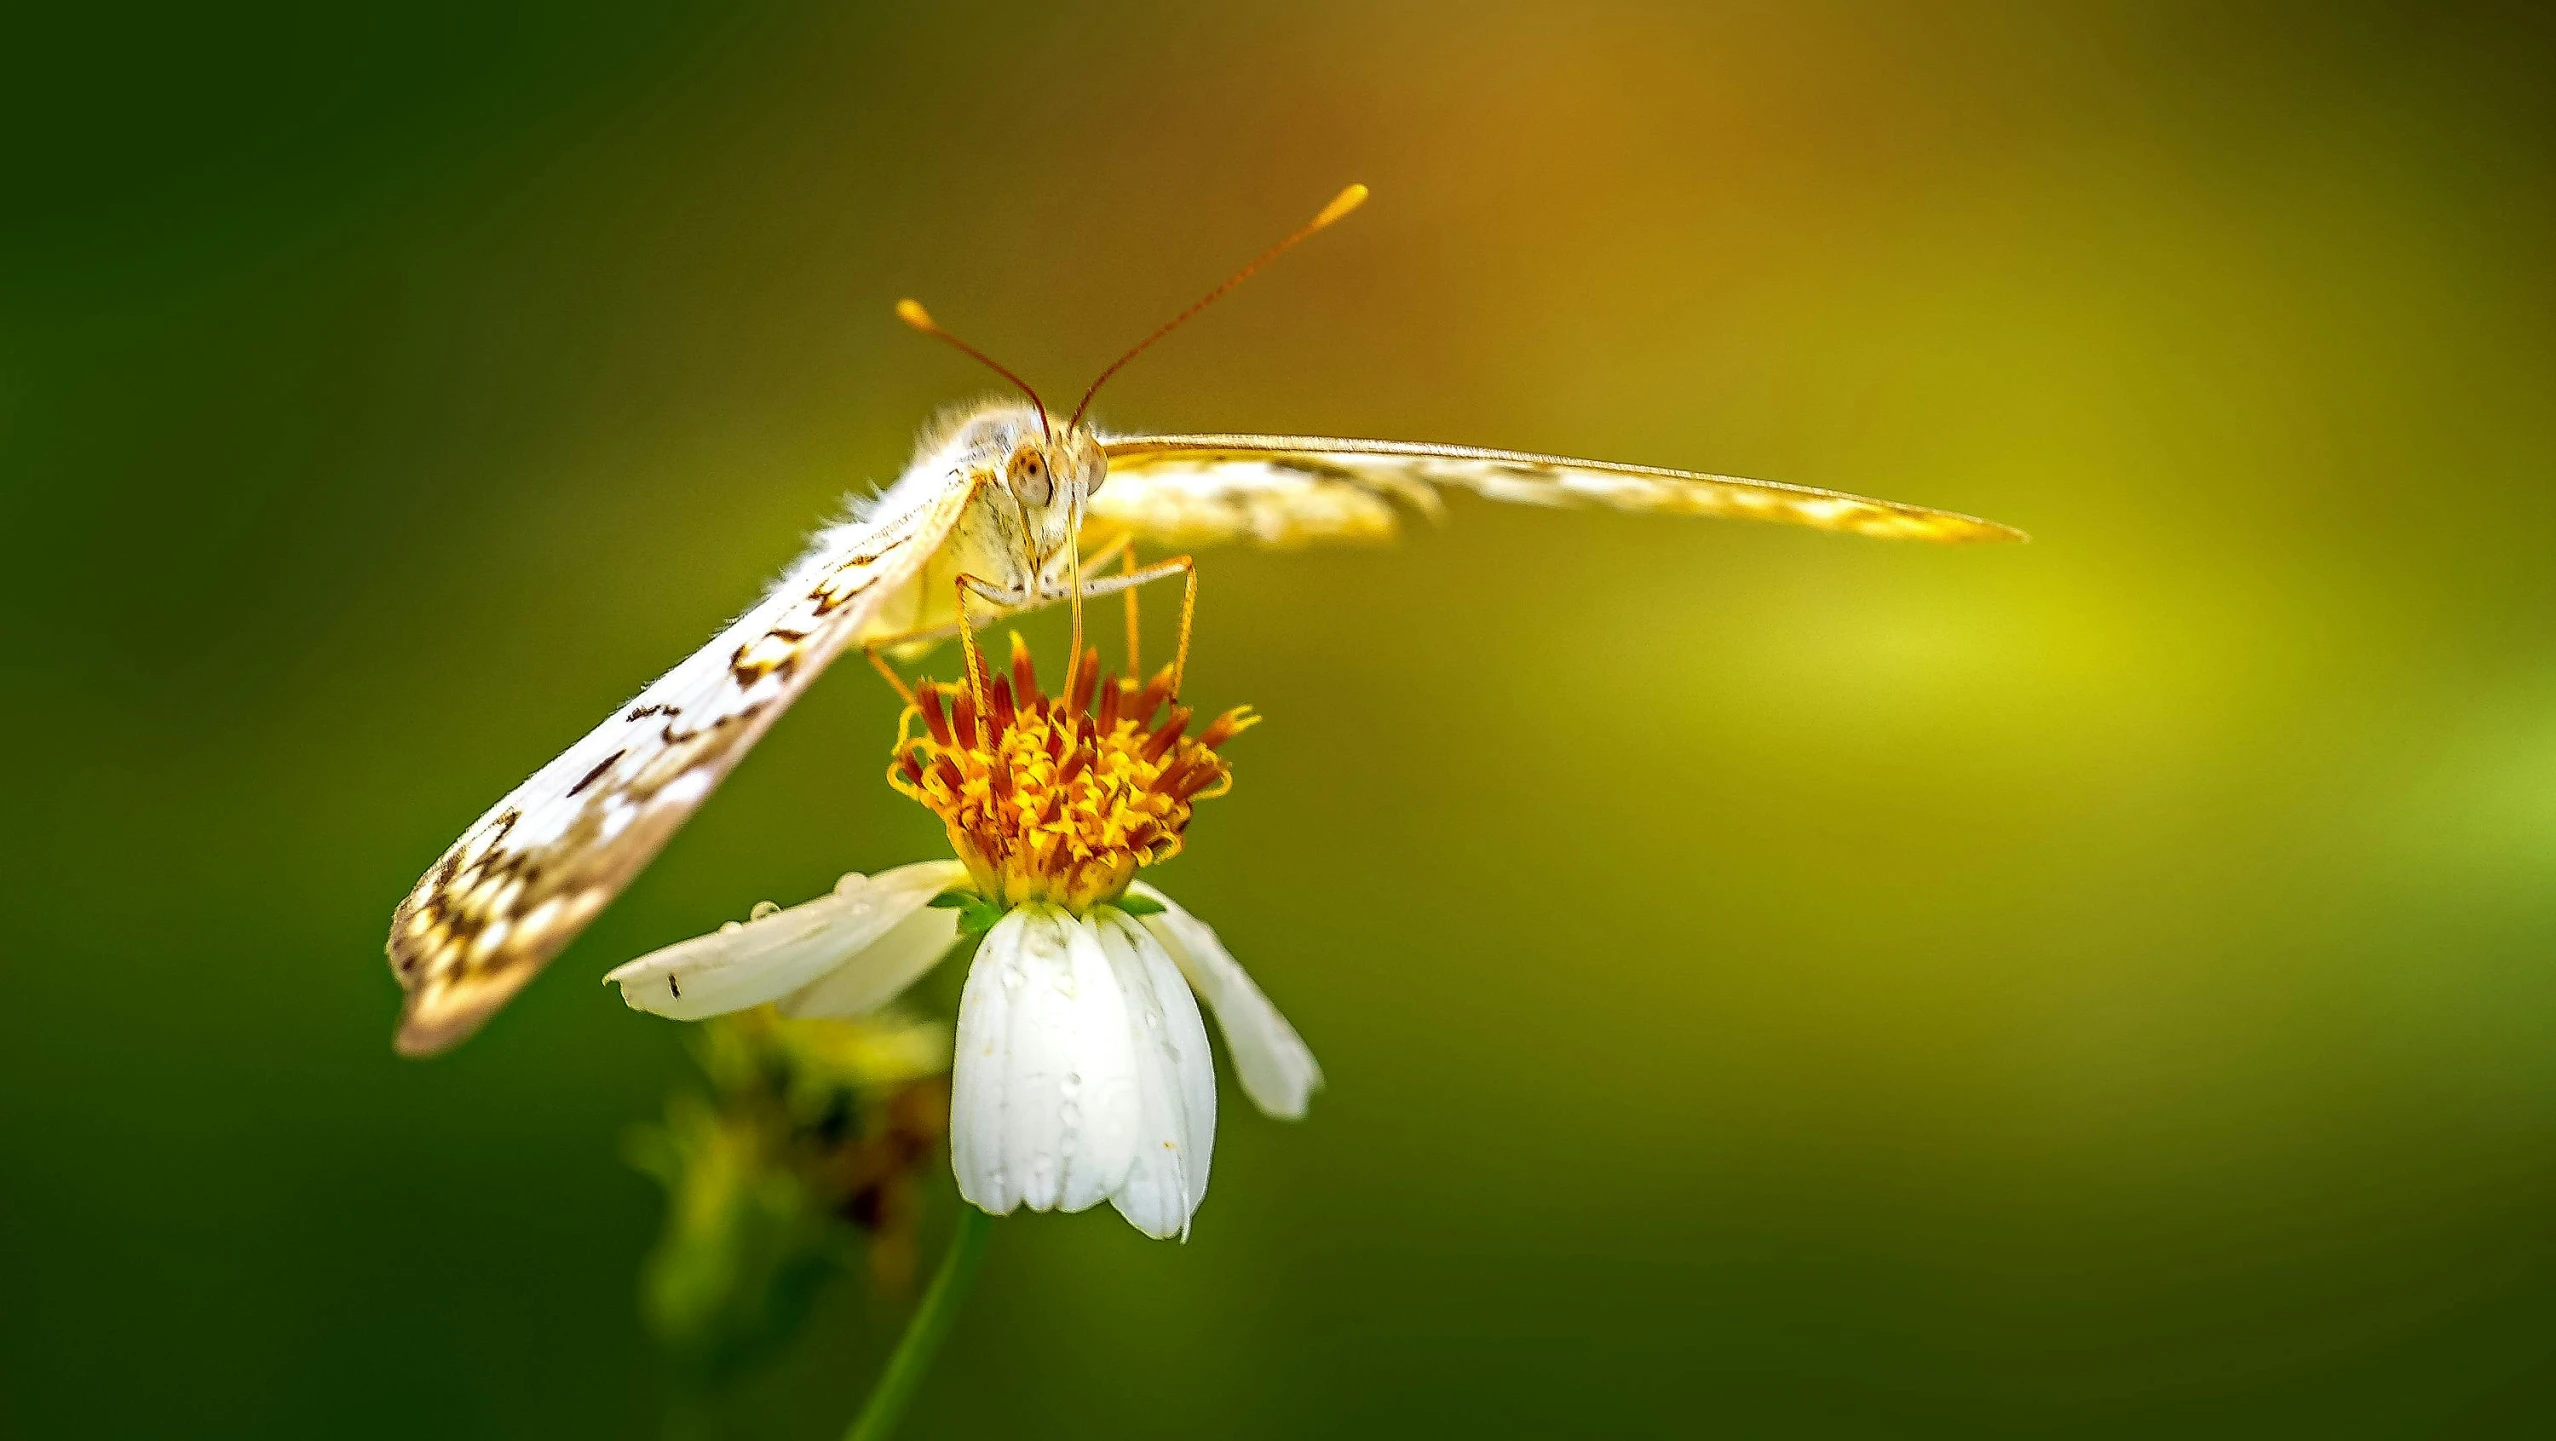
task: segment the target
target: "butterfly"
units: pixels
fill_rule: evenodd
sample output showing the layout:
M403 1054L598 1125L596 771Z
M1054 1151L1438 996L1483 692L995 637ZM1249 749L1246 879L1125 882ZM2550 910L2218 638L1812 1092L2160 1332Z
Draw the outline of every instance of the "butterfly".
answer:
M1449 488L1523 504L1751 518L1894 539L1952 542L2018 541L2021 532L1967 515L1794 485L1671 469L1455 445L1254 434L1113 435L1084 422L1093 396L1122 365L1288 248L1355 209L1368 192L1352 185L1312 220L1127 352L1099 376L1061 427L1025 381L940 327L912 300L898 305L900 319L988 365L1028 398L991 401L949 415L926 431L901 478L816 535L803 556L741 617L495 804L452 845L397 906L386 952L406 996L395 1044L402 1054L433 1054L466 1039L578 934L659 850L788 706L847 649L914 649L958 629L964 592L997 611L1013 611L1120 590L1188 567L1187 558L1135 567L1136 544L1194 547L1238 541L1277 546L1391 539L1404 509L1435 517ZM1128 569L1103 580L1084 573L1099 557L1125 552Z

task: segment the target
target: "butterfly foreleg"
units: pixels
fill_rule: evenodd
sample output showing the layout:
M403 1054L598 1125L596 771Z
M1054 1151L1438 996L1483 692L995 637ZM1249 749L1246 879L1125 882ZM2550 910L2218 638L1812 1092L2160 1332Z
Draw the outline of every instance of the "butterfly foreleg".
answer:
M1028 606L1015 604L1010 593L970 574L962 573L953 578L956 601L956 626L962 645L962 653L970 694L978 715L986 715L986 694L989 684L968 611L971 593L997 607L997 614L1026 610Z

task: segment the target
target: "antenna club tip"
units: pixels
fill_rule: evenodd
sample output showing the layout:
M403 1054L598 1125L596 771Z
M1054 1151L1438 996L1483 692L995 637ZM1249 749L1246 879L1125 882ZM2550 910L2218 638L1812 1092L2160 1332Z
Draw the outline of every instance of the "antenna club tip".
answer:
M902 298L895 303L894 312L899 320L915 329L928 332L937 329L927 310L918 302L910 298Z
M1365 202L1370 193L1369 187L1362 183L1353 183L1345 188L1320 211L1311 224L1313 229L1328 226L1349 214Z

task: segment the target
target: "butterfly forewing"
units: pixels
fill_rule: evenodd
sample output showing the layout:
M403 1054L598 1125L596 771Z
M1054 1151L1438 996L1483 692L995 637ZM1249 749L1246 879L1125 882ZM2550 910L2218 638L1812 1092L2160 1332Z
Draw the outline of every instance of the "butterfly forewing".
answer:
M396 911L387 949L394 973L408 993L396 1044L404 1054L432 1053L462 1041L539 971L658 851L768 727L937 549L968 497L957 488L894 515L836 525L764 600L493 807L424 875Z
M1396 531L1394 499L1434 513L1438 488L1452 486L1513 503L1757 519L1885 538L1951 543L2021 540L2022 531L1968 515L1809 487L1679 470L1529 453L1427 443L1266 435L1206 434L1116 437L1105 440L1110 479L1090 505L1094 519L1167 543L1189 546L1236 539L1277 545L1387 539Z

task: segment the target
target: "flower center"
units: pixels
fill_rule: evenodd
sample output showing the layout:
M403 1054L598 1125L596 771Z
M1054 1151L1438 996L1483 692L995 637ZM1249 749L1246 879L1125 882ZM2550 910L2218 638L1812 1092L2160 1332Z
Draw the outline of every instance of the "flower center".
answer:
M1155 723L1170 698L1173 670L1168 666L1140 687L1132 677L1101 676L1097 649L1085 651L1055 698L1040 691L1026 646L1015 634L1009 674L977 686L923 683L902 723L888 783L942 818L952 845L986 897L1005 907L1038 900L1078 911L1119 898L1139 869L1178 854L1194 803L1230 789L1230 767L1216 752L1226 740L1259 720L1247 706L1227 711L1195 738L1186 734L1193 712L1175 704ZM926 734L908 733L918 717Z

